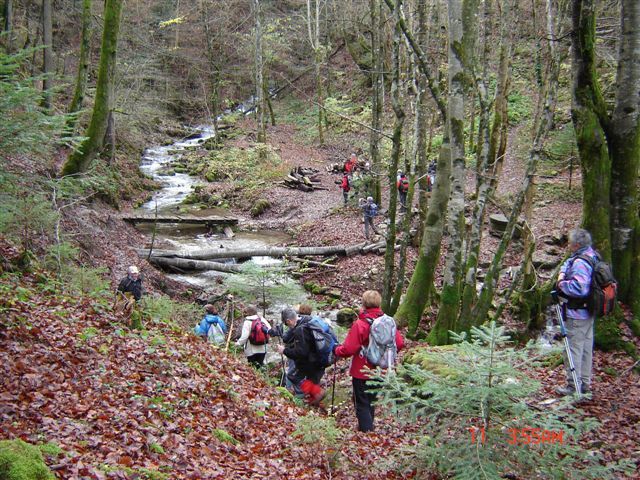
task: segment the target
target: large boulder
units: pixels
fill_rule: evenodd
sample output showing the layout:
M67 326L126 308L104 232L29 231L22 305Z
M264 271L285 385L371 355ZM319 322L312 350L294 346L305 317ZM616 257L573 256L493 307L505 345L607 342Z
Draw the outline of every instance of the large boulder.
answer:
M348 327L355 321L357 317L357 313L354 309L348 308L343 308L337 312L336 319L337 324L344 327Z
M55 480L55 476L51 472L45 463L41 452L39 448L20 440L4 440L0 442L0 480Z

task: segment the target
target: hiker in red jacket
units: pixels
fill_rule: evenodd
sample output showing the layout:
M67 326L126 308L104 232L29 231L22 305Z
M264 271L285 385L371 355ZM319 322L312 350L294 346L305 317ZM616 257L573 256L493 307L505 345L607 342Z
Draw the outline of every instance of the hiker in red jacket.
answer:
M380 308L382 298L380 293L374 290L369 290L363 293L363 308L352 325L343 344L337 346L334 351L336 357L342 358L353 357L349 373L352 377L353 397L359 431L366 432L373 430L375 408L373 404L376 398L376 394L372 392L366 383L369 378L369 373L366 369L375 369L373 365L368 362L365 356L361 354L362 348L368 345L369 339L370 324L367 319L371 321L385 314ZM396 345L399 351L404 345L404 340L398 331L396 331Z
M356 170L358 161L355 153L351 153L350 159L345 163L344 168L344 172L348 175L350 175Z
M345 208L347 206L348 198L348 194L350 190L350 182L349 177L347 173L346 172L343 176L340 186L340 188L343 192L344 204Z

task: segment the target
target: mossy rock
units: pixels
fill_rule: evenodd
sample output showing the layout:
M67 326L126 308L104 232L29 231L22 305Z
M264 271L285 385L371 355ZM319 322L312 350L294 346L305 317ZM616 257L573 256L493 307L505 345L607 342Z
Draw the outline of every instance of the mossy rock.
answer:
M251 209L251 214L253 217L257 217L261 215L267 210L271 208L271 204L268 200L264 199L260 199L255 202L255 203Z
M342 298L342 294L341 290L337 289L327 289L323 294L334 299L340 299Z
M403 363L417 365L423 369L442 377L456 378L464 375L464 372L453 368L447 363L446 358L443 353L450 353L456 351L456 346L452 345L446 345L442 346L415 348L406 354Z
M614 314L600 319L596 319L594 330L594 343L596 347L603 351L623 351L635 358L638 355L634 344L622 339L622 332L619 326L620 322L624 321L621 311L617 310Z
M21 440L4 440L0 442L0 480L55 480L55 476L51 472L45 463L40 449Z
M181 173L186 174L184 173L189 173L189 168L184 166L175 166L174 168L174 172L177 173Z
M343 308L337 312L336 318L336 322L338 325L347 327L351 325L357 318L357 314L355 310L350 308Z

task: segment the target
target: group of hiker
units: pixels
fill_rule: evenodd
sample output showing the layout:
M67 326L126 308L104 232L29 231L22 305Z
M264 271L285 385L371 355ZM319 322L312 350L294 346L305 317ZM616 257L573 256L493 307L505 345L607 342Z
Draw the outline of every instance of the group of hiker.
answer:
M364 231L365 237L368 241L370 237L370 230L377 235L382 236L375 225L375 218L378 214L379 208L371 194L372 182L368 182L363 191L357 192L367 194L367 198L363 197L358 199L358 207L363 210ZM354 183L354 177L360 168L360 164L355 153L352 153L349 158L343 165L342 169L343 173L342 179L338 182L343 196L343 203L345 207L347 206ZM410 184L407 174L401 170L397 170L396 187L398 194L400 205L400 213L406 212L408 208L407 200ZM429 166L428 172L426 176L427 182L427 191L431 191L432 184L435 177L435 164L433 161ZM364 164L367 165L361 170L366 170L365 174L370 177L372 173L368 170L368 164Z
M275 327L266 319L258 313L256 307L252 305L245 307L241 333L234 345L241 348L250 364L259 369L263 367L271 338L280 337L281 341L274 350L286 358L286 368L283 362L283 381L289 390L310 405L319 406L327 393L322 381L326 369L341 358L351 358L350 374L352 378L353 399L359 431L367 432L373 430L375 410L374 403L376 396L374 387L367 383L376 367L386 369L394 365L397 353L404 345L404 340L396 328L395 321L380 309L381 295L376 291L370 290L363 293L362 308L352 325L343 343L339 342L330 322L312 313L312 307L306 304L298 305L297 310L289 307L281 311L281 324ZM210 334L212 329L226 332L226 326L213 305L206 305L206 314L195 330L196 334L215 343L215 337Z

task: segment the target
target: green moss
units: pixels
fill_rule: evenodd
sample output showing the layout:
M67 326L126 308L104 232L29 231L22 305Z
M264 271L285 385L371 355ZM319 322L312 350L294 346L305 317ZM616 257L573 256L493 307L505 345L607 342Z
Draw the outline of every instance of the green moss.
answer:
M222 429L214 429L212 433L217 438L221 441L225 443L229 443L235 445L241 443L230 434L229 433Z
M638 337L640 337L640 318L633 318L629 323L629 325L633 333Z
M277 388L276 386L276 391L284 398L293 402L295 398L293 394L287 389L284 387L278 386Z
M351 308L343 308L337 312L336 321L337 324L343 326L350 326L357 317L357 314L355 310Z
M638 355L634 343L622 340L622 334L619 325L624 319L620 310L618 310L613 314L595 321L594 338L594 342L595 346L603 351L623 351L635 358Z
M440 376L445 377L456 378L464 375L464 372L451 368L444 360L442 354L444 352L451 352L456 350L456 346L450 345L433 347L421 347L412 350L405 355L404 363L418 365L425 370Z
M4 440L0 442L0 480L54 480L54 476L44 462L42 454L39 448L29 444L20 440Z
M163 454L165 453L164 449L161 444L156 443L152 443L148 445L149 451L159 454Z
M53 442L49 442L47 443L38 445L39 449L43 455L53 457L57 457L63 453L64 451L60 446Z
M258 217L271 207L271 203L268 200L264 199L258 199L254 204L250 212L253 217Z

